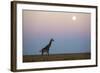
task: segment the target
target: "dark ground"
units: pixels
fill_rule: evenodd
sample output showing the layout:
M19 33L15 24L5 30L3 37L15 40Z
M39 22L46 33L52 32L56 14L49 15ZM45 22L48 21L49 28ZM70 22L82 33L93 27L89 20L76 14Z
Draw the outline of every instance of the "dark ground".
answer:
M40 55L24 55L23 58L23 62L34 62L47 61L55 61L68 60L79 60L86 59L90 59L91 57L90 53L73 53L71 54L50 54L49 56L47 55L42 55L44 56Z

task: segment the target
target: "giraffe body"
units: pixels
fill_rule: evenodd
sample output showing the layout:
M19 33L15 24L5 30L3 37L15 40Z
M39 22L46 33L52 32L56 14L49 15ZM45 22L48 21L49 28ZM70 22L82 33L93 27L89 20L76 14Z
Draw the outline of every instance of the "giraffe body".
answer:
M52 42L53 41L55 40L51 39L48 45L41 49L42 55L46 54L49 55L49 50L51 46Z

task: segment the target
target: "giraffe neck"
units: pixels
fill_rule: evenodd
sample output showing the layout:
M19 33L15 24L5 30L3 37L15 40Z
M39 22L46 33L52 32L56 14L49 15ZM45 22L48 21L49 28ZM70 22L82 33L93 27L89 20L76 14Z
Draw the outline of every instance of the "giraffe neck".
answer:
M51 46L52 42L50 39L49 46Z

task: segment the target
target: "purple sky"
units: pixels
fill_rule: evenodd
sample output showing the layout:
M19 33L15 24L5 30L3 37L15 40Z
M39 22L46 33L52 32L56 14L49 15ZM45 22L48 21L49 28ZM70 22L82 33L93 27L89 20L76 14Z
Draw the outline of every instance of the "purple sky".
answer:
M63 53L77 53L86 52L90 52L90 44L91 40L90 35L91 32L90 31L91 14L87 13L77 13L65 12L67 13L63 12L58 12L42 11L35 11L23 10L23 54L26 55L31 55L40 54L39 50L46 46L51 38L53 38L55 40L52 44L51 48L50 49L50 53L54 54Z

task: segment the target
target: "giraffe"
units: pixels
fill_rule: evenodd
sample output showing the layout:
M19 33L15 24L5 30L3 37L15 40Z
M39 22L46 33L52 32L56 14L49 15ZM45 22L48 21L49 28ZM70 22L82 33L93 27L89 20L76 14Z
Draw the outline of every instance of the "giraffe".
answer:
M40 52L42 52L42 56L45 52L48 56L49 54L49 48L50 48L53 41L54 41L52 37L51 39L48 44L49 45L47 45L43 48L42 48Z

